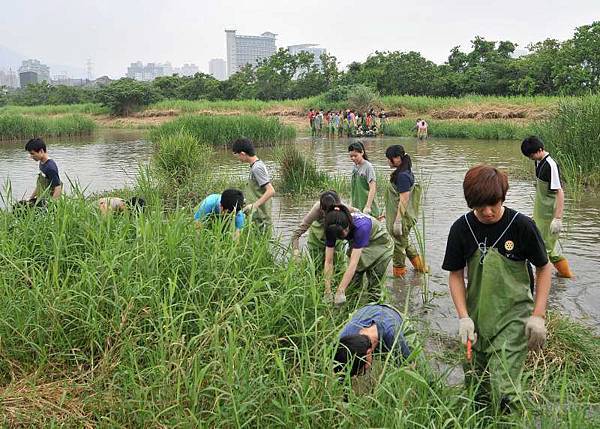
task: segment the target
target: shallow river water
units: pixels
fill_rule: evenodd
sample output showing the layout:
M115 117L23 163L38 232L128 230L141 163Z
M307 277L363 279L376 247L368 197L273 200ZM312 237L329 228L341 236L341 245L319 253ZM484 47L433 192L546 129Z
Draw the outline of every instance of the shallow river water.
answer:
M426 258L431 270L428 283L429 293L435 296L426 306L422 305L423 278L410 272L405 280L390 281L389 288L400 306L404 306L407 290L411 290L410 311L424 316L433 329L452 334L456 331L456 314L447 290L447 273L440 269L450 224L467 210L462 194L462 180L467 168L483 161L510 170L510 185L506 205L531 216L534 190L531 165L520 153L518 141L484 141L447 139L418 142L413 139L387 138L366 139L367 152L378 173L386 175L390 172L383 152L389 144L403 144L413 160L413 169L416 175L427 187L425 203ZM600 330L600 195L586 192L578 203L571 200L567 189L567 205L565 218L567 231L562 240L563 251L576 275L576 279L568 280L554 278L549 307L557 309ZM133 182L139 165L147 162L151 154L151 144L143 140L143 131L103 131L89 138L48 140L49 153L57 162L68 193L71 187L67 180L78 183L86 193L104 191L125 186ZM23 143L0 143L0 183L11 182L13 198L19 199L31 193L38 167L23 150ZM320 168L330 173L349 176L352 166L347 153L348 139L313 141L309 138L299 137L296 142L304 153L312 155ZM273 205L276 233L280 234L284 243L288 243L291 230L296 226L314 201L296 198L292 199L276 196ZM239 164L226 150L219 154L215 173L246 177L248 166ZM272 150L260 148L259 153L277 176L277 169Z

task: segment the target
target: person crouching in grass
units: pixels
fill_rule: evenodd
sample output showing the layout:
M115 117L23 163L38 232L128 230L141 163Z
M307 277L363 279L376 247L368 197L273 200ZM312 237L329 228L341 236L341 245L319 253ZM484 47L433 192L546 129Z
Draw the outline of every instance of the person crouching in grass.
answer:
M239 189L226 189L220 194L211 194L202 201L194 216L195 223L197 228L201 227L203 223L216 216L231 215L235 215L235 228L234 237L237 238L241 230L245 226L246 218L242 210L244 203L244 195Z

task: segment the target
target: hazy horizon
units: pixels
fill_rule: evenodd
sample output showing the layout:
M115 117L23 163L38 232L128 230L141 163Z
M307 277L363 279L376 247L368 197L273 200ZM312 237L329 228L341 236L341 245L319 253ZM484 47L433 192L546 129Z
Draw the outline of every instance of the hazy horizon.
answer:
M600 2L589 0L572 0L566 8L564 2L535 0L528 2L508 0L499 5L489 5L473 0L450 4L432 0L423 0L418 7L411 8L408 3L383 0L365 9L365 2L332 0L327 3L311 0L290 4L268 0L245 2L229 0L208 3L189 0L175 0L167 3L156 0L147 0L142 8L131 2L106 0L102 3L88 1L56 0L51 3L38 0L27 2L6 4L0 17L0 45L26 58L35 58L47 64L83 72L87 58L92 58L94 77L107 75L113 78L124 76L130 62L169 62L177 68L185 63L194 63L204 72L208 72L208 61L213 58L226 58L224 29L236 29L238 33L256 35L269 31L277 34L277 47L303 43L317 43L336 57L342 67L353 61L363 61L374 51L417 51L437 64L445 61L452 47L460 45L463 50L469 49L471 40L478 35L490 40L509 40L518 44L521 50L531 43L550 38L564 40L572 37L576 27L591 23L600 16ZM52 76L63 71L58 69L51 69Z

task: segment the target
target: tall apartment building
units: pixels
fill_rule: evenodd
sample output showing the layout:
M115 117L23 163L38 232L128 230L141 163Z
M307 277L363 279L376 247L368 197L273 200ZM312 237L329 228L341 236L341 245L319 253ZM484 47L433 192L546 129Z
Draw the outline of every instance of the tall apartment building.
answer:
M37 82L47 81L49 84L50 80L50 69L47 65L43 64L37 59L30 59L22 61L22 65L19 69L19 74L23 73L34 72L37 76Z
M173 68L169 62L165 63L148 63L145 65L140 61L133 63L131 63L127 70L127 77L141 81L151 81L158 77L165 76L169 76L173 74Z
M322 62L320 56L324 53L326 53L326 49L318 47L317 48L318 44L300 44L296 45L291 45L287 47L290 54L295 55L301 52L305 52L310 53L314 55L314 59L313 63L320 68L322 68Z
M7 71L0 70L0 88L1 86L5 86L8 88L18 88L19 86L19 79L18 75L12 70L10 69Z
M259 36L236 35L236 30L225 30L226 35L227 53L227 77L231 76L246 64L256 65L261 60L269 57L276 52L276 47L275 42L276 38L276 34L268 32L263 33Z
M173 69L175 70L173 71L181 76L192 76L199 72L199 69L197 65L193 64L184 64L182 67Z
M226 80L227 78L226 61L220 58L216 58L209 61L209 74L218 80Z

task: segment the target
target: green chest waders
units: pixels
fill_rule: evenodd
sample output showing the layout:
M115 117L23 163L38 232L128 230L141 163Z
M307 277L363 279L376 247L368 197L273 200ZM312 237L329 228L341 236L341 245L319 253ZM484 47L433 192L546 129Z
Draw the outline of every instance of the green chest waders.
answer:
M271 228L272 222L271 218L272 204L271 199L258 208L249 215L252 221L263 230L267 230ZM249 180L244 192L246 200L250 203L254 203L265 193L265 189L259 186L250 173Z
M319 221L314 221L311 225L308 231L307 242L307 247L312 260L318 270L322 270L324 265L326 242L324 225ZM342 240L337 240L335 248L335 260L334 265L337 272L343 269L345 262L343 251L344 244Z
M477 244L478 248L467 262L468 276L468 284L466 292L468 314L473 319L478 338L473 347L473 370L484 377L483 381L477 379L465 369L465 382L476 384L481 381L486 394L491 393L497 404L501 399L512 397L519 389L521 374L527 354L527 341L525 333L525 324L533 309L533 301L530 289L530 280L526 261L513 261L499 253L496 247L514 220L520 214L516 213L508 226L495 243L488 247L485 242L481 242L475 235L465 215L465 219Z
M385 194L385 203L386 225L388 231L394 242L394 246L393 263L394 267L402 268L406 266L406 256L411 259L417 257L418 253L416 249L409 241L409 237L410 231L417 222L420 206L422 190L420 185L416 184L411 188L409 202L405 212L402 217L402 237L396 237L393 233L393 227L397 214L397 210L400 199L400 194L391 182L387 182Z
M362 176L355 170L352 175L351 184L351 190L352 206L362 211L363 210L367 202L369 191L369 184L366 177ZM371 214L373 217L377 217L381 214L378 208L376 201L376 197L375 195L371 208Z
M558 249L558 241L559 235L550 233L550 225L554 217L554 213L556 204L556 193L549 190L549 183L536 178L536 190L533 214L533 219L540 232L543 239L546 251L551 262L555 263L565 258L560 253Z
M374 286L384 279L393 251L393 244L381 223L371 217L372 225L368 246L363 249L357 266L356 273L353 283L361 283L363 274L367 274L369 285ZM347 251L348 258L352 251L351 241Z

